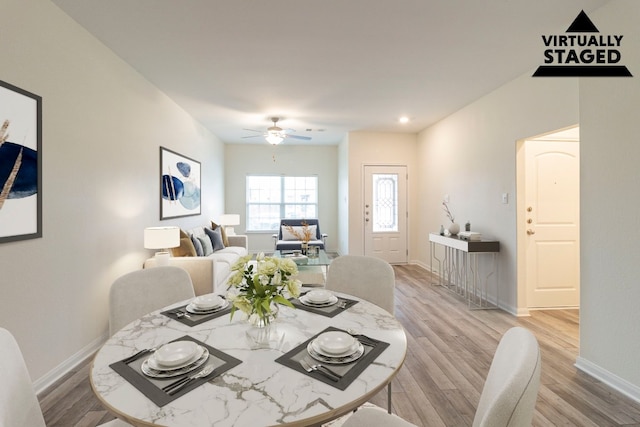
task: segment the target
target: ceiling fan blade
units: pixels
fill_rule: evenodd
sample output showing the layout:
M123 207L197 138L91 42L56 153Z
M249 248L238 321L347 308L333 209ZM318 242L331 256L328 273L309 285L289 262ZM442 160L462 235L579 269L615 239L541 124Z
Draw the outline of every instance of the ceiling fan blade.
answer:
M307 140L307 141L312 139L311 137L305 136L301 136L297 135L287 134L286 137L289 138L303 140Z
M243 130L255 132L260 133L264 132L262 131L251 129L244 128Z
M251 138L263 136L264 135L251 135L247 136L243 136L242 138Z

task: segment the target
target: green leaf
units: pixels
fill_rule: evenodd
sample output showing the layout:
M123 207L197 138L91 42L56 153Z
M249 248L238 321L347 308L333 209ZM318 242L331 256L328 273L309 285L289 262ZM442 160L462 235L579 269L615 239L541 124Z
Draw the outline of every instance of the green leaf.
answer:
M295 308L293 304L287 299L281 295L276 295L275 297L274 295L273 301L279 304L291 307L291 308Z
M253 276L253 280L255 291L256 294L262 297L265 296L265 288L260 282L258 275Z

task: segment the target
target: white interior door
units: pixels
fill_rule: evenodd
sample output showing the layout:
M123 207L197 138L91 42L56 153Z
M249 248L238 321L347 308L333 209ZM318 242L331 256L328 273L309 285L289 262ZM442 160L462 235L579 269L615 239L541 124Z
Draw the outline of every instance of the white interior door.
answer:
M365 255L377 257L385 260L390 263L406 263L408 258L407 239L407 166L364 166L364 204L363 208L364 222L364 243Z
M529 308L579 307L580 278L579 223L579 143L563 141L525 141L526 187L525 193L526 207L526 264L527 304Z

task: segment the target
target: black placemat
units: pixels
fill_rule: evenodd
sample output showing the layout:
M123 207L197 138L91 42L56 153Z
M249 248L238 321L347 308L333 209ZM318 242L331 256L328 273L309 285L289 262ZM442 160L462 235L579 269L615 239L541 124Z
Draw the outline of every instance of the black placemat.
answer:
M386 342L362 336L360 341L364 347L364 354L357 360L348 364L338 365L323 363L312 358L307 351L307 347L309 343L323 333L330 331L338 331L347 332L338 328L332 327L327 328L285 354L275 360L277 362L295 370L344 391L390 344ZM313 364L322 364L343 377L338 381L334 381L315 371L307 372L300 364L300 359L304 359Z
M211 381L230 369L243 362L229 355L194 338L186 335L170 342L186 340L195 342L209 350L209 360L198 369L191 373L197 372L208 364L213 364L215 368L214 374L207 377L198 379L193 381L175 394L170 395L162 390L162 388L181 378L181 376L171 378L161 379L148 377L141 372L141 366L144 361L151 356L151 353L145 353L134 359L127 358L109 365L113 369L158 406L161 407L205 383Z
M296 308L304 310L328 317L333 317L337 315L346 310L359 302L356 300L348 299L346 298L338 297L338 303L325 307L317 307L306 305L299 301L299 298L295 298L290 300ZM299 296L302 296L307 293L304 293Z
M161 312L164 315L182 323L188 326L194 326L210 320L224 315L230 313L232 305L230 302L229 306L221 310L208 314L195 314L185 311L188 304ZM180 315L179 313L183 313L185 315Z

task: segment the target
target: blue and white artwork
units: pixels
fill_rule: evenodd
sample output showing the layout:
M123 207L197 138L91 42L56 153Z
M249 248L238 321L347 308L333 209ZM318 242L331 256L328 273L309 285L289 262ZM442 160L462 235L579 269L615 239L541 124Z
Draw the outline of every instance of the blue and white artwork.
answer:
M41 117L41 97L30 93L0 80L0 242L4 242L41 237Z
M201 212L201 166L199 162L179 154L163 147L160 147L161 179L161 212L160 219L166 219L194 215L199 215Z

